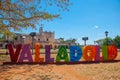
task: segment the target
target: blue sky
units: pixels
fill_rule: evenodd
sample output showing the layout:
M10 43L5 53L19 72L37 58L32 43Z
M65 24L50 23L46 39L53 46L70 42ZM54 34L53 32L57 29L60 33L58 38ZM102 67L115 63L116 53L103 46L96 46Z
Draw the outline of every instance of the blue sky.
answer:
M47 31L55 31L55 38L58 38L63 37L64 39L75 38L76 38L78 43L83 44L84 42L82 41L82 37L89 37L89 41L88 39L87 44L93 44L95 40L96 40L100 39L105 38L105 33L103 32L107 31L109 32L108 36L113 38L117 35L120 35L120 4L120 0L71 0L72 5L69 7L70 11L68 12L61 12L61 15L62 19L55 19L51 22L45 22L44 26L44 30ZM33 29L29 28L25 31L24 29L23 32L29 33L34 31L37 32L39 31L39 26L35 26L37 27L37 30L33 30Z

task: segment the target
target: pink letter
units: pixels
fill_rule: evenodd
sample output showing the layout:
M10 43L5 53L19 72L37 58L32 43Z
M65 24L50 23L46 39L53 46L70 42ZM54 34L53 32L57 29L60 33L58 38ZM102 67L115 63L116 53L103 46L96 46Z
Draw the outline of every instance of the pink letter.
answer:
M100 46L95 45L93 48L94 48L94 57L95 61L100 61L104 59L101 57L100 56Z

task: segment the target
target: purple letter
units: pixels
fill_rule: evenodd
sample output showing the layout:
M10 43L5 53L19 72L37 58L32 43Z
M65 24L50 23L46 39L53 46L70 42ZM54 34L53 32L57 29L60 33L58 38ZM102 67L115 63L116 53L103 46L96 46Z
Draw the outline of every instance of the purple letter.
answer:
M33 62L32 55L30 51L30 47L29 44L25 44L22 48L22 53L21 51L20 57L18 62L24 62L24 60L29 62Z
M45 48L45 53L46 53L45 57L45 61L48 62L54 62L54 58L50 58L50 45L46 45Z

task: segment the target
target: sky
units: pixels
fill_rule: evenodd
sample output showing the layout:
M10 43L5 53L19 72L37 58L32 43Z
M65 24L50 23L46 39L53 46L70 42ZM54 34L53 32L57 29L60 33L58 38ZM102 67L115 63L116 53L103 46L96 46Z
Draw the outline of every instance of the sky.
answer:
M84 44L82 37L88 37L89 41L88 39L87 44L94 44L94 41L97 40L105 38L105 31L108 31L108 37L114 38L116 35L120 35L120 4L120 0L71 0L72 5L69 6L69 11L61 12L61 15L62 19L54 19L53 21L49 22L45 22L43 27L44 31L55 31L55 37L56 39L61 37L65 39L67 39L74 38L78 40L76 41L82 45L83 44ZM36 30L29 28L25 31L25 30L22 31L27 33L34 32L39 32L39 27L41 26L36 26L37 28Z

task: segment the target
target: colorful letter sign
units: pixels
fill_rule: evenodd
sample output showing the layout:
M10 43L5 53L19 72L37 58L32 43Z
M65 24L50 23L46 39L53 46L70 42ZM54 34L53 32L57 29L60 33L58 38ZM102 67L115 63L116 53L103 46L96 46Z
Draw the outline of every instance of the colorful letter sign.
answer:
M45 58L46 62L54 62L54 58L50 58L50 47L51 49L50 45L46 45L45 47L46 51L45 49L46 57Z
M108 59L110 60L114 60L117 56L117 48L114 46L108 46Z
M88 61L92 61L94 57L94 55L93 46L85 46L83 49L83 58Z
M96 46L90 46L90 45L82 47L84 48L82 49L78 46L70 46L68 50L65 45L64 47L63 45L59 47L58 53L56 53L57 57L56 55L56 59L54 62L54 58L51 58L51 49L50 45L46 45L44 50L45 54L44 53L45 57L45 61L44 58L40 58L40 45L41 44L37 43L35 45L34 55L34 59L32 56L30 46L29 44L21 45L23 44L18 44L16 49L14 52L14 48L12 44L8 44L8 47L10 55L11 62L16 63L22 63L26 62L33 63L35 62L44 64L42 63L58 63L63 62L70 63L68 62L72 63L76 63L80 62L81 57L83 57L83 59L87 62L94 62L95 60L95 62L99 61L97 62L104 61L108 61L115 60L117 56L117 49L116 47L112 45L108 46L102 46L101 50L100 51L100 46L94 45ZM67 53L67 50L69 51Z
M40 45L41 44L37 43L35 45L35 62L44 62L44 58L40 58Z
M12 44L8 44L9 54L10 52L10 58L12 62L17 62L18 58L19 57L22 46L22 44L18 44L15 52L14 53L14 48Z
M102 46L102 52L103 58L104 60L108 60L108 50L107 46Z
M82 56L82 51L80 47L78 46L70 46L70 61L73 62L79 61Z
M93 48L95 49L93 49L94 53L94 59L95 61L99 61L103 60L103 57L100 56L100 46L95 45Z
M31 53L29 44L24 44L26 45L23 45L20 57L18 61L19 62L25 62L23 61L28 62L33 62L32 55L32 53Z
M69 62L68 54L65 46L60 46L56 59L56 62L60 62L60 60L65 60L65 62Z

